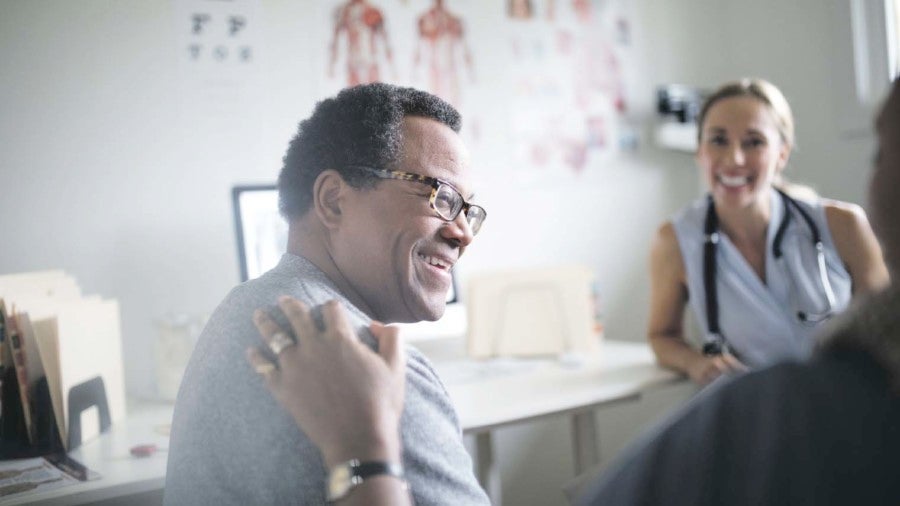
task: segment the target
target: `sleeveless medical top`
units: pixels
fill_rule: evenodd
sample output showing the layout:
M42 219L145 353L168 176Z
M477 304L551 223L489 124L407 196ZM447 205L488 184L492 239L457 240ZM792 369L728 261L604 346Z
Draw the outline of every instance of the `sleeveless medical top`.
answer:
M771 190L771 216L767 232L764 283L727 236L722 233L716 249L716 278L721 332L728 346L750 367L760 367L786 359L802 359L808 357L813 349L817 324L799 321L797 311L819 314L827 310L827 299L819 275L816 251L809 226L796 209L790 207L790 220L782 240L782 258L775 259L772 248L775 235L786 210L782 198L775 190ZM708 206L707 197L702 197L675 215L673 224L685 266L690 305L705 336L708 332L703 274L704 242L704 224ZM815 222L824 246L827 272L835 297L834 312L841 312L851 299L851 278L834 246L822 204L817 200L811 203L794 199Z

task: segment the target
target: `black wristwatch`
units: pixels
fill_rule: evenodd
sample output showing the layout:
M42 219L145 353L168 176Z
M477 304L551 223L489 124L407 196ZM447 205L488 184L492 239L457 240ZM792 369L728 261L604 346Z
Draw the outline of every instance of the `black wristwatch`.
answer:
M362 462L357 459L353 459L337 465L330 470L327 485L327 500L331 502L336 501L344 497L356 486L362 483L368 478L381 475L386 475L396 477L405 483L405 479L402 466L400 464L381 461L370 461Z

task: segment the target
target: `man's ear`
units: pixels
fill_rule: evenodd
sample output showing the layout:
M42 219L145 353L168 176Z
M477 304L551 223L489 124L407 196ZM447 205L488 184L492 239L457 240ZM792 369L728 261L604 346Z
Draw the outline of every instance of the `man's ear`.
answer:
M343 208L347 194L350 188L338 172L332 169L328 169L318 174L313 187L313 208L319 219L326 228L333 229L339 225L343 217Z

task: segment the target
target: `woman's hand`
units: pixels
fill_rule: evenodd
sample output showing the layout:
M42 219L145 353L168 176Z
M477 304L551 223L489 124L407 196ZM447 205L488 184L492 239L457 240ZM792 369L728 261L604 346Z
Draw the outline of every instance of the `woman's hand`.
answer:
M377 354L358 339L346 318L345 312L338 302L330 301L321 307L325 330L318 330L306 304L289 297L281 297L278 304L289 321L297 342L286 346L273 345L273 341L284 341L286 335L276 322L262 310L255 311L254 321L264 340L276 353L277 366L255 348L247 349L247 358L256 370L264 376L267 387L281 405L288 411L305 434L319 447L328 467L352 459L400 462L399 420L403 409L405 378L405 358L397 329L373 322L369 328L379 343Z
M698 355L688 364L687 371L690 378L696 383L700 385L706 385L722 375L735 372L743 372L748 370L747 366L730 353L722 353L724 354L710 356L704 355Z

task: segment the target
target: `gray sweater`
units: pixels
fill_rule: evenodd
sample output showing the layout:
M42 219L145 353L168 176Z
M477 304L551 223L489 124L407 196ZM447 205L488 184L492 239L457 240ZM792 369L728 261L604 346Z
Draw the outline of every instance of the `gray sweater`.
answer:
M319 452L264 387L263 381L245 360L245 348L262 343L250 317L256 308L269 308L278 321L277 297L286 293L314 307L335 298L347 308L350 321L365 341L374 347L374 340L367 330L370 318L350 303L321 271L304 258L287 254L273 270L232 290L216 310L201 335L189 363L176 402L169 453L164 503L168 505L234 504L325 504L325 469ZM403 461L414 500L421 505L468 505L489 503L472 472L472 462L463 445L458 420L448 395L428 360L416 350L408 347L405 406L401 421Z

